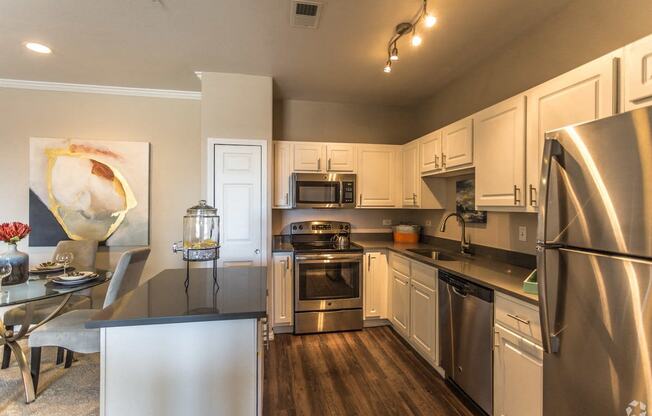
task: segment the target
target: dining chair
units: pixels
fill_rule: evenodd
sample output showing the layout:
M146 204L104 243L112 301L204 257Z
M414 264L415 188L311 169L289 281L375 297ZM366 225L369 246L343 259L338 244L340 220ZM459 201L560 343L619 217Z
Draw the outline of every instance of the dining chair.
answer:
M97 310L89 309L81 309L67 312L51 320L33 331L28 339L28 344L31 350L31 371L35 393L37 390L41 359L41 348L48 346L63 347L66 351L66 368L72 364L73 352L82 353L91 353L100 352L100 333L98 328L88 329L85 324ZM104 308L110 306L116 299L139 286L141 275L150 252L149 248L128 250L122 254L111 279L103 305Z
M58 243L52 256L52 261L56 261L56 258L59 253L69 252L73 254L73 259L70 265L79 270L94 270L98 246L98 242L93 240L65 240ZM61 298L54 298L34 303L31 324L36 324L47 318L61 302ZM6 311L2 318L6 328L9 330L13 330L15 326L23 324L26 313L26 306L19 306ZM72 296L62 311L64 312L76 309L88 308L92 308L92 300L90 289ZM4 345L2 362L0 366L0 369L5 369L9 366L11 355L11 350L8 345ZM57 352L57 364L61 364L63 357L63 348Z

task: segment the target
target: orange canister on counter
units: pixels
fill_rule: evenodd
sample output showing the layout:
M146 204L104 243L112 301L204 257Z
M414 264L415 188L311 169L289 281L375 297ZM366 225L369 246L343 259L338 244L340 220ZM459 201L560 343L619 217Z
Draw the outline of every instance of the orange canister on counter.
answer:
M421 227L418 225L398 225L393 227L393 236L394 242L401 243L418 243L419 239L419 232Z

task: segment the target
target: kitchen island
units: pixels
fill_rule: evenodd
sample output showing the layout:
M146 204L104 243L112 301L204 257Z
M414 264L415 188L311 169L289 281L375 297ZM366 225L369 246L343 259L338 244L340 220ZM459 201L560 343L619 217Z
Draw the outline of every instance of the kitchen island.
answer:
M109 307L99 311L85 326L101 330L101 387L100 406L101 414L106 416L121 415L256 415L262 413L262 389L264 321L266 317L267 272L264 267L218 268L215 280L212 269L192 269L186 289L186 269L172 269L163 271L136 289L123 295Z

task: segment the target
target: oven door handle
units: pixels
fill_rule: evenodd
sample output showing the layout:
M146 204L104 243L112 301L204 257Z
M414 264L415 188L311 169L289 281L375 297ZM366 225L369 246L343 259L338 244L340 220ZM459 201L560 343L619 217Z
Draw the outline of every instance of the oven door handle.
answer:
M332 254L310 254L296 255L295 258L297 261L306 260L331 260L338 259L355 260L362 261L363 255L359 254L351 255L353 254L340 254L334 253Z
M318 259L302 260L301 258L297 258L296 262L300 265L301 264L329 264L352 263L362 263L362 259L352 258L341 258L327 259L321 258L323 259Z

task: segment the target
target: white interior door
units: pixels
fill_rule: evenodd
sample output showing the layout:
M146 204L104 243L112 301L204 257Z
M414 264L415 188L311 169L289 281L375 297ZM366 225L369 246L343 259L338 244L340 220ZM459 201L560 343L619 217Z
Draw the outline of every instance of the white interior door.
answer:
M218 210L220 217L220 240L221 244L219 264L223 267L252 266L259 266L263 265L262 252L262 173L262 150L260 145L229 145L215 144L214 149L214 205Z

